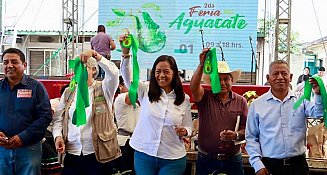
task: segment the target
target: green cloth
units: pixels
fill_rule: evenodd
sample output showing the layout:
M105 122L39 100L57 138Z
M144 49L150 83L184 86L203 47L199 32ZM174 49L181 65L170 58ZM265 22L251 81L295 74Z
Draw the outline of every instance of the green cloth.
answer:
M133 77L131 85L129 91L128 96L129 94L129 98L134 108L136 107L136 102L138 97L137 92L139 81L139 65L137 59L137 52L139 47L139 43L135 36L131 34L129 36L131 39L132 54L133 58L132 62L133 64Z
M219 93L221 92L221 88L219 76L217 63L216 48L211 48L207 54L206 55L206 59L204 65L203 72L210 75L210 80L212 92L215 94L215 93Z
M325 124L327 121L327 95L325 86L322 79L318 76L314 76L311 78L314 78L317 82L319 86L320 91L323 104L323 108L324 112L323 116L324 122ZM309 82L309 80L306 80L305 83L304 88L304 92L303 96L301 96L299 100L294 104L293 109L296 110L300 105L304 99L310 101L311 96L312 86ZM327 125L324 126L327 128Z
M72 123L77 126L83 125L86 124L86 115L85 108L89 106L89 97L87 79L88 81L88 74L87 69L81 61L79 57L78 57L74 60L69 60L69 68L75 69L74 70L74 76L71 82L70 83L70 89L75 90L76 82L78 87L77 92L76 108L73 115Z

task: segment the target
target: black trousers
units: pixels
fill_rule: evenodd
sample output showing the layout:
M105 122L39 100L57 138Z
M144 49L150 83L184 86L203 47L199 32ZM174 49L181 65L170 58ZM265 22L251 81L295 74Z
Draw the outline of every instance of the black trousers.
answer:
M125 145L120 147L121 148L122 156L115 160L115 167L122 173L124 172L125 175L135 175L134 164L134 150L129 144L129 139L128 139Z
M107 162L109 163L99 163L96 159L95 154L86 155L78 156L67 153L66 154L64 161L64 167L62 173L62 175L109 175L113 174L113 161Z
M308 165L306 161L305 155L301 155L299 156L298 156L286 159L279 159L267 158L263 157L262 160L263 163L268 170L272 175L308 175L309 170Z

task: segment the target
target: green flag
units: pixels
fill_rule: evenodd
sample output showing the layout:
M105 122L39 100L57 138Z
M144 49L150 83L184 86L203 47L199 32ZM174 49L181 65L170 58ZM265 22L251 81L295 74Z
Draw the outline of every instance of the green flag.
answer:
M129 91L128 95L131 102L135 109L136 105L136 102L138 97L137 92L139 81L139 66L137 58L137 52L139 47L139 43L135 36L131 34L129 34L125 41L122 42L122 46L128 48L132 47L132 53L133 61L132 59L133 71L133 77L131 85L129 89Z
M219 76L218 70L217 59L216 52L216 48L211 48L209 52L206 55L206 59L204 65L203 72L210 75L210 81L213 94L214 93L219 93L221 92L221 88Z
M323 108L324 112L323 116L324 122L325 124L327 121L327 95L325 86L322 79L318 76L314 76L311 78L314 78L317 82L319 86L322 100L323 104ZM309 80L306 80L305 82L304 89L304 93L294 105L293 108L295 110L299 107L303 100L305 99L309 101L310 101L311 96L312 86L309 82ZM324 126L327 128L327 125Z
M74 70L74 76L71 82L70 81L70 86L71 90L75 90L76 85L76 83L78 87L77 91L76 108L73 115L72 123L77 126L83 125L86 124L86 115L85 108L89 106L89 97L87 79L88 81L88 74L87 69L81 61L79 57L78 57L74 60L69 60L69 68L75 69Z

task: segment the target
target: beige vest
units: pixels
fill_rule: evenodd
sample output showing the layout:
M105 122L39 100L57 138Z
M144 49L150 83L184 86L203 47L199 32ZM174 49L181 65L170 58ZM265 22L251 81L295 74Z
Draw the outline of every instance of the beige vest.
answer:
M118 144L117 135L117 128L114 122L114 117L111 109L109 109L103 92L102 85L101 81L96 81L94 89L94 98L92 108L92 116L91 121L92 129L93 145L96 157L99 162L102 163L108 162L122 156L120 148ZM70 91L68 87L65 91L64 95L67 106L66 105L65 111L63 115L64 119L63 120L63 138L66 142L68 127L68 111L75 93Z

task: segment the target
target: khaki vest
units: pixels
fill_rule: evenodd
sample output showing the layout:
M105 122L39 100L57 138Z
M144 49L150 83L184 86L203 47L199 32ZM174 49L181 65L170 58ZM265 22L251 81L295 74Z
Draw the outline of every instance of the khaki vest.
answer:
M93 145L96 157L99 162L102 163L108 162L122 156L120 148L118 144L117 135L117 128L114 122L114 117L111 109L109 109L103 92L102 85L102 81L96 81L94 88L94 98L92 108L92 116L91 121L92 129ZM71 91L67 88L64 94L65 100L67 105L64 112L63 117L64 117L63 122L63 138L66 142L68 127L68 111L71 104L72 99L75 93Z

